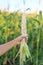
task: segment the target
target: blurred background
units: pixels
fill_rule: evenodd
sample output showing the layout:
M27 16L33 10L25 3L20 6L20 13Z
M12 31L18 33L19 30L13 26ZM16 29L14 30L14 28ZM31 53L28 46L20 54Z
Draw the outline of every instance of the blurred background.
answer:
M24 6L23 2L25 1L25 9L28 8L29 8L31 9L32 10L27 12L30 13L37 12L38 13L41 9L43 13L43 0L31 0L33 1L29 0L16 0L18 1L14 0L0 0L0 10L8 10L12 12L16 11L20 9L21 9L22 13L23 11L23 6Z
M27 60L24 62L24 65L43 65L43 0L0 0L0 45L5 44L5 43L10 41L14 39L20 35L21 35L21 28L22 16L25 17L26 21L26 25L27 33L29 37L28 42L28 44L27 44L31 54L32 58L32 63L30 57L25 59ZM2 56L0 58L0 65L20 65L19 58L20 60L19 55L20 57L19 53L18 56L17 54L19 50L20 46L21 45L16 45L18 46L15 46L9 51ZM23 16L23 12L25 15L26 16ZM15 56L17 55L17 57Z

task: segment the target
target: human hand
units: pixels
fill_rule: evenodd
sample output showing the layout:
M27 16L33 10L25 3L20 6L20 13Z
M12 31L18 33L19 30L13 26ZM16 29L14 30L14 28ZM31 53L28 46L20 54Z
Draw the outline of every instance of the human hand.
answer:
M16 40L17 44L21 44L20 43L24 38L27 43L28 39L28 35L26 34L24 34L20 36L15 39L15 42Z
M24 34L18 37L18 41L20 41L21 43L22 39L25 39L26 43L28 40L28 35L26 34Z
M25 39L26 43L28 40L28 34L24 34L20 36L22 36L22 39L20 40Z

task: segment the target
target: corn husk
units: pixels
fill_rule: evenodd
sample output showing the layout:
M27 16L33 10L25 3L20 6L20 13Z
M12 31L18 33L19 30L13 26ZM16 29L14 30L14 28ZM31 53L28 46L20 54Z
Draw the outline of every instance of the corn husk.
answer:
M24 38L21 42L20 49L20 65L24 65L24 62L27 60L25 59L30 57L31 61L32 61L31 53L30 52L27 44ZM21 25L22 23L21 28L21 32L22 34L26 34L27 33L26 26L26 20L25 13L23 13L22 18L22 20Z
M20 48L19 51L15 57L16 60L17 57L19 53L20 55L20 65L24 65L24 62L26 62L26 58L30 58L32 63L32 59L30 51L26 42L24 38L21 42ZM24 34L26 34L26 21L25 14L23 14L22 17L22 23L21 27L22 27L21 33Z

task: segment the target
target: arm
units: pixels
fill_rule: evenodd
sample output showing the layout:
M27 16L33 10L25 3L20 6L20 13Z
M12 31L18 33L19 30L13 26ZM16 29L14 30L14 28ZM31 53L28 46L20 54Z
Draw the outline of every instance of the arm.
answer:
M22 35L13 40L5 44L1 45L0 46L0 56L1 56L8 51L13 47L18 44L19 44L22 39L25 38L27 39L27 35Z

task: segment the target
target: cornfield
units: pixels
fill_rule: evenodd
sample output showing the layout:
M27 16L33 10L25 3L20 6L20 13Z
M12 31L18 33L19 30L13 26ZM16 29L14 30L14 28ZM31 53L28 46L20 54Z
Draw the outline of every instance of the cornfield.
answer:
M35 15L37 16L29 17L29 15L27 16L26 14L26 23L28 38L28 43L27 44L32 58L32 62L31 63L31 58L29 57L28 59L26 56L26 59L24 63L24 65L43 65L43 16L41 11L40 10L39 14ZM3 12L0 11L0 45L3 44L7 43L5 42L9 42L9 41L14 39L20 35L21 35L21 26L22 14L17 12L15 13L16 12L10 13L5 11ZM0 65L20 65L19 59L20 61L20 56L18 52L20 48L20 45L16 45L18 46L15 46L9 51L2 56L0 58ZM25 50L25 49L24 48L24 50ZM22 59L23 61L23 58Z

